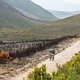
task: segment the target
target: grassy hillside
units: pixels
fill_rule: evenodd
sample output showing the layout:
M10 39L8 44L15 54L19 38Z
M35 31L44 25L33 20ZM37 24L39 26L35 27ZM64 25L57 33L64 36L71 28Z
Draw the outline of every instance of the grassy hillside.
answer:
M9 27L7 28L12 27L10 28L15 27L31 27L36 25L40 23L42 23L42 22L28 18L29 17L26 17L19 12L18 11L7 4L3 3L5 2L0 1L0 27Z
M31 18L44 21L51 21L59 19L58 18L54 16L49 12L44 9L38 5L34 3L30 0L1 0L7 3L15 8L25 15Z
M80 14L78 15L77 15L70 17L66 19L61 20L56 22L52 22L43 26L44 27L40 27L40 31L41 30L45 31L46 35L48 32L48 36L49 34L56 37L57 36L63 36L68 35L72 35L80 33Z
M71 35L80 34L80 15L77 15L66 19L55 22L53 22L40 26L36 26L24 28L19 28L11 29L7 28L9 29L0 29L0 40L16 40L20 41L31 40L37 40L41 39L39 40L43 39L41 40L46 39L53 39L59 37L66 36L67 35Z

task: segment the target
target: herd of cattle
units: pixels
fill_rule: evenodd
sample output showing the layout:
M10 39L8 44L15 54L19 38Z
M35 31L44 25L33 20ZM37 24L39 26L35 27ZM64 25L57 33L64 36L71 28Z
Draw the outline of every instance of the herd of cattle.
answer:
M11 61L11 59L23 57L33 55L35 52L43 50L52 46L55 44L57 44L61 41L68 38L72 38L75 36L65 36L67 37L58 38L53 40L49 40L37 41L29 42L25 42L17 43L19 42L11 43L2 43L4 42L0 43L0 60L3 59L10 59Z
M24 57L24 56L29 56L29 55L32 55L34 53L38 51L39 51L44 49L47 48L47 46L52 44L52 41L38 41L38 42L11 43L11 44L2 44L0 45L0 58L2 55L5 55L7 59L7 56L10 56L14 58L16 57ZM8 55L6 56L6 55Z

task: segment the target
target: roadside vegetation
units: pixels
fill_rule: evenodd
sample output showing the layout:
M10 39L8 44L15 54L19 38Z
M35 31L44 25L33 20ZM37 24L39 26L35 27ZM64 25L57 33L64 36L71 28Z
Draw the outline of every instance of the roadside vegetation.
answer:
M46 65L42 65L40 68L36 67L35 68L33 72L28 75L28 80L80 80L80 54L76 55L75 57L73 57L71 61L66 63L66 64L61 67L58 65L57 64L58 69L55 73L54 70L52 74L49 74L46 70Z

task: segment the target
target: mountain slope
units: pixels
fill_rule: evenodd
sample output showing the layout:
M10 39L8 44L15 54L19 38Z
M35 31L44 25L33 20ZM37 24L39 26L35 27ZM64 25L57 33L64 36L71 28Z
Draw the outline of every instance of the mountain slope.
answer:
M9 27L7 28L12 27L29 27L37 25L39 22L37 21L24 16L25 15L23 15L18 11L7 4L3 2L0 0L0 27Z
M44 9L38 5L34 3L30 0L1 0L7 3L15 8L25 15L31 18L44 21L53 21L58 19L58 18L54 16L49 12Z
M60 20L56 22L52 22L48 24L45 25L41 28L40 29L44 31L45 29L46 36L48 33L49 36L53 36L51 38L63 36L70 35L80 34L80 14L74 16L61 20Z
M52 22L44 25L38 26L30 27L26 29L27 28L23 29L25 28L21 29L23 28L15 29L9 29L3 30L5 29L0 30L0 40L6 40L11 41L9 40L16 41L24 41L28 40L26 41L31 40L40 40L49 39L53 39L59 37L68 36L66 35L71 35L80 34L80 14L78 15L76 15L72 17L65 19L55 22Z
M80 13L79 11L73 11L69 12L65 11L59 11L47 10L50 12L54 15L57 16L57 17L62 19L65 18L75 15Z

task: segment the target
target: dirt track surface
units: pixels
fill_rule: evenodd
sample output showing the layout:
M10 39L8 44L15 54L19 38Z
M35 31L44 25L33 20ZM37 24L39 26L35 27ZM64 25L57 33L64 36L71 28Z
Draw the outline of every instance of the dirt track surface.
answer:
M72 46L67 48L67 49L56 55L55 56L54 61L51 61L48 59L37 65L40 66L43 64L46 64L47 72L51 73L54 69L56 72L57 69L56 64L59 64L61 66L72 59L73 55L74 57L76 52L77 54L80 50L80 40L78 41L72 45Z
M54 61L50 61L49 58L45 60L37 65L39 68L42 64L46 64L47 71L50 73L54 70L56 71L57 69L56 64L59 64L60 66L66 63L67 62L69 62L72 58L73 57L76 55L74 54L80 52L80 39L79 39L76 41L70 46L63 51L55 55ZM10 79L11 80L22 80L26 77L27 77L28 74L33 71L33 68L31 69L31 68L27 70L29 71L25 71L21 73Z

